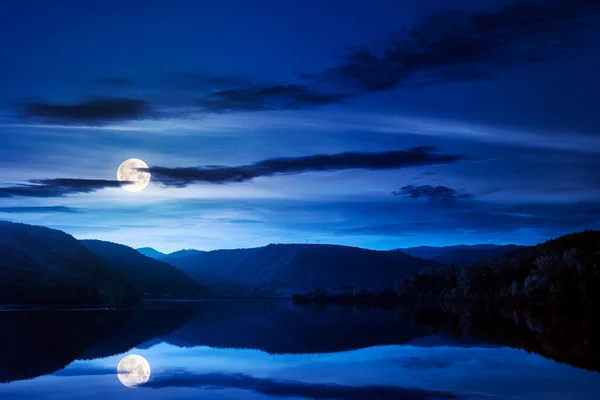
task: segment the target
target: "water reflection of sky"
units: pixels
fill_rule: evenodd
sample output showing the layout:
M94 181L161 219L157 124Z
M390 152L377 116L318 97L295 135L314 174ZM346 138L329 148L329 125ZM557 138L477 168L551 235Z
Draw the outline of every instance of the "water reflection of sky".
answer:
M129 399L188 398L192 399L327 398L334 396L344 399L369 398L368 390L352 394L354 387L373 388L383 398L433 399L438 397L429 391L438 391L454 399L454 394L466 394L486 398L535 399L595 399L600 389L600 374L562 365L534 354L508 348L436 346L431 347L411 346L383 346L330 354L290 355L271 355L257 350L218 349L207 347L181 348L162 343L147 349L134 349L125 354L140 354L148 360L152 368L152 376L146 386L133 389L124 387L116 377L116 367L124 354L88 361L76 361L55 374L30 380L0 385L0 398L21 399L103 399L120 397Z

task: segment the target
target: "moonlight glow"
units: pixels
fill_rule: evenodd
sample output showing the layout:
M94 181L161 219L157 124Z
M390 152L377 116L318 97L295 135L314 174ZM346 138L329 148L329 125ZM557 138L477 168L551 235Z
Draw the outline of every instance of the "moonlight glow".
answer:
M121 185L125 190L132 192L140 192L148 186L151 176L149 172L138 171L138 168L148 168L148 165L142 160L134 158L131 158L124 161L119 167L117 173L117 177L118 181L122 182Z
M119 381L124 385L128 387L135 387L141 384L148 382L151 374L150 366L148 362L144 357L137 355L127 355L118 363L117 372Z

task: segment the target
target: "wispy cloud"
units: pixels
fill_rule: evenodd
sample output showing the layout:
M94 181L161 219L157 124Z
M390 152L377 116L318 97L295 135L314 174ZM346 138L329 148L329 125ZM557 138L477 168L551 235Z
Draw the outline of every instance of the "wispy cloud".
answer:
M424 198L431 200L451 201L461 199L469 199L473 197L473 195L468 193L462 193L448 187L439 185L438 186L424 185L417 186L413 185L408 185L400 188L400 190L392 192L393 195L411 198L415 199Z
M566 52L579 44L582 35L575 35L584 28L597 26L600 15L600 4L593 0L521 0L509 4L495 11L479 13L446 12L430 15L421 20L411 28L402 30L392 37L378 41L374 44L351 47L341 58L341 63L321 74L306 75L306 78L324 81L333 81L345 87L365 92L372 92L416 85L432 85L488 78L498 71L523 63L537 63L566 56Z
M17 104L21 117L47 123L92 125L99 126L146 118L170 118L174 109L187 115L197 112L207 114L228 112L303 109L339 103L357 96L379 91L424 85L436 85L490 78L497 72L515 66L567 57L572 49L579 48L587 28L597 27L600 16L600 4L593 0L519 0L494 11L477 13L448 12L429 15L417 21L409 28L398 27L399 31L391 37L378 39L372 44L351 46L340 58L339 63L327 69L308 74L300 74L293 80L281 82L258 81L239 75L214 75L194 72L175 74L163 79L158 79L144 86L145 98L116 97L94 98L70 104L50 102L24 102ZM94 78L97 85L120 90L140 84L131 78L122 76Z
M0 198L13 197L37 197L41 198L54 197L62 197L71 194L84 193L88 193L107 188L121 187L119 186L130 182L123 182L108 180L84 179L61 178L52 179L30 180L28 184L23 184L5 187L0 187Z
M0 213L13 213L17 214L26 213L32 213L36 214L40 213L77 213L80 211L76 208L63 206L24 206L22 207L18 206L13 207L0 207ZM0 193L0 197L2 197L1 192Z
M22 117L26 119L34 119L43 122L55 122L69 125L73 124L92 125L102 125L114 122L152 117L154 113L149 102L142 100L129 98L111 97L105 97L103 98L97 98L72 104L61 104L38 102L25 102L18 104Z
M298 174L308 172L349 170L354 169L367 169L374 170L391 169L423 165L453 163L465 159L464 155L444 154L436 154L437 149L433 147L417 147L412 149L375 153L361 153L351 152L327 155L322 154L291 158L268 159L247 165L235 166L213 166L182 168L173 168L158 166L140 170L151 173L154 181L159 182L166 186L184 187L190 184L199 182L218 183L244 182L259 177Z
M261 85L252 84L251 85L214 91L197 101L198 105L202 111L213 112L251 111L296 109L338 103L351 97L347 94L337 93L326 93L314 90L305 85L291 84Z

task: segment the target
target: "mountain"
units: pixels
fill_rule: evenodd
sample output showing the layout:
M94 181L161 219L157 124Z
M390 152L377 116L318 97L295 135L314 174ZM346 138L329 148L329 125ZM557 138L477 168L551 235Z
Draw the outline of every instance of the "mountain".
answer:
M442 264L468 264L499 257L511 252L517 251L522 246L510 245L479 244L481 245L465 245L438 247L423 246L400 249L402 251L415 257L436 261Z
M81 240L80 242L111 269L121 274L126 281L135 288L140 295L145 298L197 298L203 296L203 288L196 282L184 273L171 265L146 256L127 246L110 242L95 240Z
M121 305L138 303L139 297L135 291L120 275L109 268L73 237L61 231L39 226L0 221L0 304L65 304L104 304Z
M136 249L137 251L146 256L154 259L159 260L167 254L158 251L150 247L143 247L145 248L140 248Z
M378 251L337 245L271 244L263 247L246 249L208 251L184 250L166 255L162 260L175 266L196 280L210 287L222 295L290 295L298 291L333 287L341 285L371 285L384 284L392 280L402 278L431 266L440 266L436 262L419 259L398 251Z

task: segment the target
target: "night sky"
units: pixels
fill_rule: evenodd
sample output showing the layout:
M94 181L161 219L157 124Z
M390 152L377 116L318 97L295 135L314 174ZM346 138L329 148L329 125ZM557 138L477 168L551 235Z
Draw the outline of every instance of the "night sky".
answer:
M149 246L167 252L185 248L210 249L260 246L270 243L333 243L380 249L425 245L496 243L533 244L546 239L600 225L600 0L519 1L482 0L351 0L83 1L3 0L0 9L0 219L43 225L66 231L76 237L108 240L136 247ZM118 164L130 157L143 159L150 167L153 182L141 193L129 193L115 182Z

